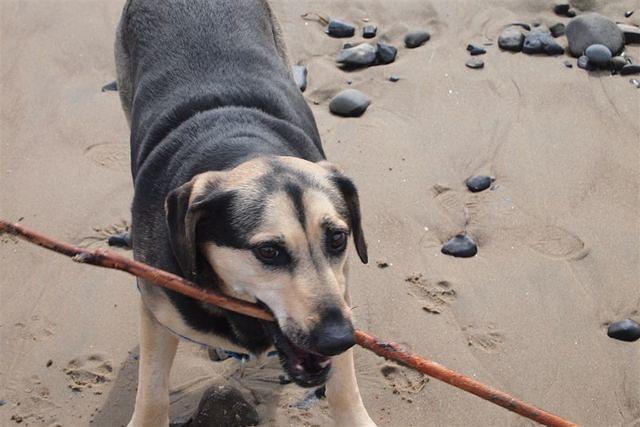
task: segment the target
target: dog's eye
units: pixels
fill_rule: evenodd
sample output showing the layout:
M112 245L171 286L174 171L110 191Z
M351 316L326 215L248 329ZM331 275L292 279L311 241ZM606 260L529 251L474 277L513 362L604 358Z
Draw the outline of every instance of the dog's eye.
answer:
M330 233L329 238L329 247L331 252L336 253L342 252L345 248L347 243L347 234L343 231L335 231Z
M270 265L283 265L288 263L289 257L285 249L276 244L270 243L265 243L258 246L254 249L254 253L257 258L264 263Z

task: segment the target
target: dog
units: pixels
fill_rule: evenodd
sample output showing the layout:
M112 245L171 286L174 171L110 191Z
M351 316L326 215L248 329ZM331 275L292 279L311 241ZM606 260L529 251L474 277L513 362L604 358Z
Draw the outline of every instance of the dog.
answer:
M202 287L262 305L273 314L277 322L266 322L209 305L139 280L141 298L139 380L131 426L167 426L169 422L169 374L180 336L206 345L259 355L276 347L282 366L293 382L305 388L325 384L333 421L340 426L375 426L363 404L356 380L352 351L355 340L347 286L347 250L351 236L360 259L367 263L367 249L363 231L357 190L352 181L326 159L314 118L291 74L281 30L266 0L130 0L125 4L116 34L115 53L119 95L131 132L131 162L134 190L132 209L132 242L134 258L186 278Z

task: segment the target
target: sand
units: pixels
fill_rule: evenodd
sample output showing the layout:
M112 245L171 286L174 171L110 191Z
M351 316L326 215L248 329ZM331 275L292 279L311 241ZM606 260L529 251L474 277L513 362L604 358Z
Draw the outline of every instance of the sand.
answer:
M358 326L381 337L395 340L436 361L586 426L640 426L640 344L619 342L606 337L606 324L628 317L640 320L640 199L640 92L624 77L564 67L565 57L537 57L500 52L495 43L503 25L515 21L557 23L550 0L495 0L487 2L433 0L325 2L274 1L293 62L309 66L309 84L305 96L314 111L328 157L343 166L359 187L371 263L364 267L352 256L351 286ZM132 191L128 160L128 130L115 92L100 93L100 86L114 79L112 44L122 1L10 1L0 4L1 118L0 216L83 246L104 248L106 235L127 228ZM137 292L131 276L81 265L4 235L0 239L0 400L0 425L13 425L19 417L25 425L125 425L132 411L137 365ZM394 369L369 352L357 350L358 373L365 404L380 426L454 425L532 425L527 420L435 380L429 380L405 369ZM256 402L265 425L328 425L326 402L305 398L305 390L277 384L279 372L272 359L266 366L210 362L205 350L184 342L172 374L172 414L186 415L196 404L203 389L212 384L234 384ZM433 34L427 45L411 51L401 47L395 63L352 72L340 71L333 60L343 41L326 37L320 23L299 18L305 12L316 12L354 22L361 28L365 18L378 25L380 36L398 47L407 29L426 28ZM360 89L373 99L368 111L359 119L336 118L327 111L329 97L348 87ZM458 259L440 254L441 243L464 229L478 241L480 253L472 259ZM579 2L617 20L640 24L640 10L626 20L623 13L639 5L635 1ZM465 68L467 42L490 42L483 71ZM496 176L495 190L472 194L464 188L464 179L479 172ZM633 57L640 59L638 46L627 48ZM402 78L396 84L385 80L393 74Z

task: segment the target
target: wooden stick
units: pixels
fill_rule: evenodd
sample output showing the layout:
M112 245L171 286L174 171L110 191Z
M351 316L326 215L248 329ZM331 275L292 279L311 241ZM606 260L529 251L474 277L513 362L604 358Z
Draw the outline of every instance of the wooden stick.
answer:
M40 246L71 257L75 261L124 271L158 285L219 307L264 320L274 321L273 316L267 311L256 305L212 291L204 291L194 283L173 274L157 269L145 264L122 256L112 251L104 249L88 250L56 240L19 225L0 220L0 232L8 233ZM539 423L550 426L565 427L576 425L548 412L514 398L507 394L492 388L409 351L394 342L382 341L361 330L356 330L356 342L362 347L369 350L382 357L396 362L459 388Z

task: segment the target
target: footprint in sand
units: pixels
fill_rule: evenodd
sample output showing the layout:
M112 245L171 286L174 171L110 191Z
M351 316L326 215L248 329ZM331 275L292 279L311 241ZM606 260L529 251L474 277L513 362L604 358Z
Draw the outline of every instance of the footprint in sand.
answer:
M389 363L386 363L379 369L388 385L392 390L393 394L401 395L403 399L411 400L406 396L418 393L423 390L429 380L427 376L415 371Z
M563 228L550 225L529 228L529 232L526 240L529 247L542 254L553 258L568 259L579 259L587 255L588 252L585 247L585 243L577 236Z
M419 298L423 306L423 310L432 314L440 314L450 304L457 298L456 292L452 287L451 282L445 280L435 281L430 281L426 279L421 274L417 274L406 277L405 281L412 285L418 295L410 294Z
M486 352L493 352L499 349L500 345L504 342L504 337L502 333L496 330L491 326L487 328L477 328L470 324L469 326L463 327L461 329L470 347L478 348Z
M95 226L92 227L93 234L84 236L79 239L78 246L89 249L93 249L101 247L109 247L108 243L107 243L110 236L126 232L130 230L130 223L125 220L121 220L120 222L109 225L103 227Z
M98 354L93 354L72 359L63 370L69 379L68 387L75 391L82 391L87 388L98 388L105 383L110 382L113 374L113 369L111 361L107 360L104 355ZM96 389L93 394L102 394L102 390Z
M130 172L130 149L127 144L119 143L100 143L90 146L85 150L85 154L95 163L107 169L119 172Z

